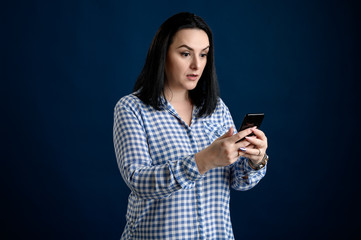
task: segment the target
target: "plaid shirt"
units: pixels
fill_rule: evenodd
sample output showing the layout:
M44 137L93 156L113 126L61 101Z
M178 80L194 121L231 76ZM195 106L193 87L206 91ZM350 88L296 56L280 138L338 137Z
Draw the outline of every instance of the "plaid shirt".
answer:
M242 191L247 190L255 186L265 174L266 168L256 171L249 166L246 158L240 157L238 161L229 166L212 169L201 176L199 172L193 155L206 147L223 134L234 124L228 109L220 98L214 113L210 116L199 118L197 116L198 108L194 107L192 117L191 126L187 125L179 116L174 109L164 98L162 99L164 106L162 110L156 110L152 107L143 103L139 98L132 94L121 98L115 107L113 137L116 156L121 175L131 191L128 200L128 207L126 217L127 222L121 239L188 239L234 239L229 212L230 187Z

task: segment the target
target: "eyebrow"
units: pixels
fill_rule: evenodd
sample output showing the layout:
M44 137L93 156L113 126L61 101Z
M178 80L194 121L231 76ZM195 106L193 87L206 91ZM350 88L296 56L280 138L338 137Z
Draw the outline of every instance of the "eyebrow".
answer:
M177 49L184 47L191 51L194 51L194 49L188 46L183 44L184 45L179 46ZM203 51L210 47L211 46L208 46L203 49L201 50Z

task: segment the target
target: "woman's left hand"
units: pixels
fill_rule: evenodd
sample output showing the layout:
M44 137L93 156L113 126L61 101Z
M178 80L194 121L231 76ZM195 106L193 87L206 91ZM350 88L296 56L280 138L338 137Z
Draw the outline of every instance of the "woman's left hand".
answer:
M267 137L265 135L261 130L257 129L252 129L252 130L255 135L255 136L248 137L243 141L247 141L251 144L244 149L246 150L239 150L239 154L251 160L254 165L256 165L260 163L265 155L267 147L268 147Z

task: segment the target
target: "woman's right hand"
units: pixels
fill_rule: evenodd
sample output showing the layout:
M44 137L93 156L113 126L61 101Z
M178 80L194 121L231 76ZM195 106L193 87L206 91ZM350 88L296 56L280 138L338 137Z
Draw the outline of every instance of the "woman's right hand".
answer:
M240 148L244 148L249 146L251 144L246 140L241 141L237 143L235 143L239 140L252 133L252 128L246 129L237 133L233 135L233 129L231 126L228 131L222 136L217 139L210 145L201 151L195 154L195 160L197 164L199 172L203 174L213 168L227 166L235 162L239 158L240 154Z

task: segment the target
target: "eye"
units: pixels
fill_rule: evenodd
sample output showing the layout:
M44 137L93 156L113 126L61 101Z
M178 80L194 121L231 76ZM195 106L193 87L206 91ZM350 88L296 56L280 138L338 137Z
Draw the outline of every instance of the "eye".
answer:
M191 54L188 52L182 52L181 55L185 57L187 57Z
M202 53L200 56L203 58L207 57L208 55L208 53Z

